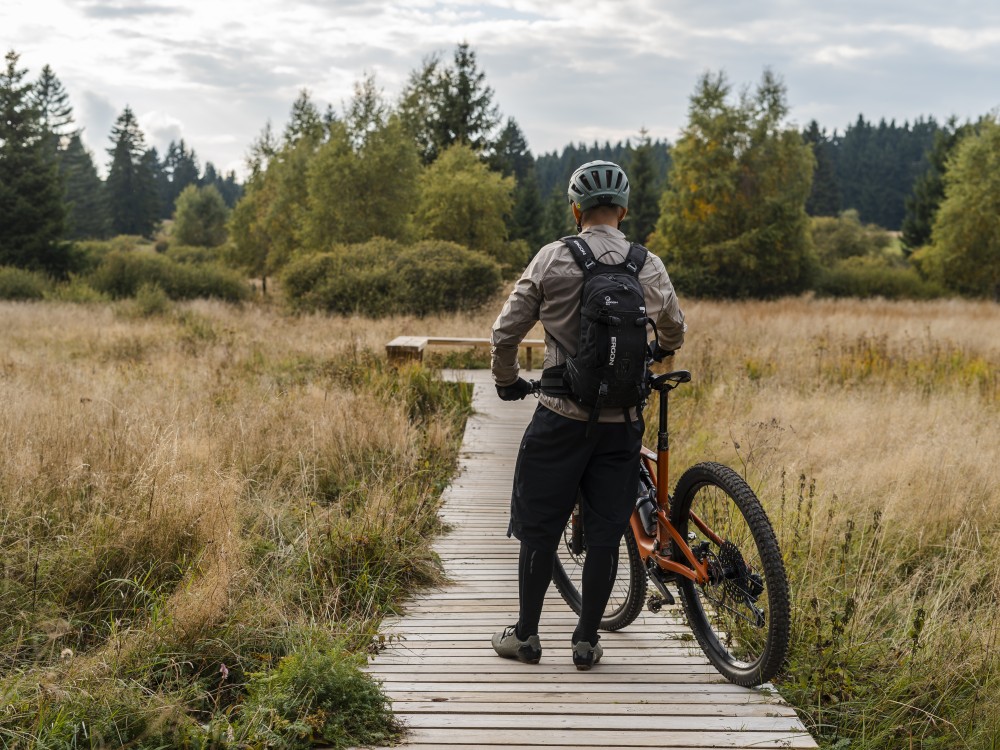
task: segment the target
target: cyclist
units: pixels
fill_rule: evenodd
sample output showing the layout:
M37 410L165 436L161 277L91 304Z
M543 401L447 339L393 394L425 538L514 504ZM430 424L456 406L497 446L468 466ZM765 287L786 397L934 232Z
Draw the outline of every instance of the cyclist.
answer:
M538 626L546 591L551 580L554 554L579 492L588 545L582 576L582 611L572 638L572 659L579 669L589 669L603 654L597 630L616 578L619 547L637 494L639 452L644 428L640 409L602 408L594 425L590 408L568 397L543 393L521 443L514 475L509 533L520 541L518 572L519 594L519 621L492 636L493 647L500 656L537 664L541 656ZM492 329L492 373L500 399L522 400L532 388L519 374L517 346L538 320L544 326L546 346L544 368L556 367L577 354L583 274L566 243L560 240L542 247L516 283ZM579 166L570 179L568 195L579 234L602 264L624 263L631 246L619 228L628 211L629 183L620 165L598 160ZM648 251L638 277L643 291L647 315L656 323L659 348L671 352L682 346L686 326L671 282L660 259Z

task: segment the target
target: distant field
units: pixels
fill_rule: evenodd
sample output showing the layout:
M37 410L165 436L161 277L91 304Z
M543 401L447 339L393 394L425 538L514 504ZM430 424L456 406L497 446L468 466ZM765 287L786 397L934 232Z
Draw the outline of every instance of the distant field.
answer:
M274 680L246 694L258 674L312 675L310 664L283 660L284 655L362 652L378 621L404 589L436 575L424 541L436 528L433 499L447 477L459 433L464 397L415 369L397 381L381 364L383 344L399 334L486 336L502 299L481 311L444 317L386 319L291 317L267 306L189 303L147 318L125 305L0 304L0 552L4 573L0 593L0 742L14 746L61 746L87 726L108 729L136 713L129 736L152 737L170 727L250 739L278 725ZM768 506L792 574L796 616L795 651L781 688L829 747L900 748L985 748L1000 740L996 607L1000 592L1000 339L1000 305L970 302L793 301L687 304L688 342L672 364L692 370L693 383L679 390L672 414L674 471L695 460L718 459L742 470ZM252 721L235 706L264 706Z

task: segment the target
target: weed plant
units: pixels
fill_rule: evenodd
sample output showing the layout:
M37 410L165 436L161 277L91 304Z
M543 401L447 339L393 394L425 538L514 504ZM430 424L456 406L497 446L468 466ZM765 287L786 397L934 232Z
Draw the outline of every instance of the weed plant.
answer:
M0 386L0 747L308 747L315 739L336 747L390 741L399 731L376 684L357 670L383 618L411 588L438 580L439 570L426 541L440 528L435 507L449 478L470 396L466 387L444 383L422 367L388 371L382 358L328 318L290 320L263 309L197 302L134 313L120 306L4 303Z

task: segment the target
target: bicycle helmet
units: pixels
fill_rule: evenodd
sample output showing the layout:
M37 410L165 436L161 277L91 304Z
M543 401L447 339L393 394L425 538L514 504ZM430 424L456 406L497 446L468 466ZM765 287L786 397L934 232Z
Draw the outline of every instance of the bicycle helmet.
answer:
M570 179L567 194L570 203L575 205L581 212L600 205L614 205L627 208L630 188L627 176L621 166L609 161L592 161L582 165L575 170Z

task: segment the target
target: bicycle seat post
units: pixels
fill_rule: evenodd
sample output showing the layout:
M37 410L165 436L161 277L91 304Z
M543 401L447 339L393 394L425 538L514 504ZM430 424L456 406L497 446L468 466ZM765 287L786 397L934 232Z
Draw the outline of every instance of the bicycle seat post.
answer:
M669 446L668 423L668 401L670 388L659 389L659 421L657 437L657 493L661 506L666 508L666 501L669 490Z

